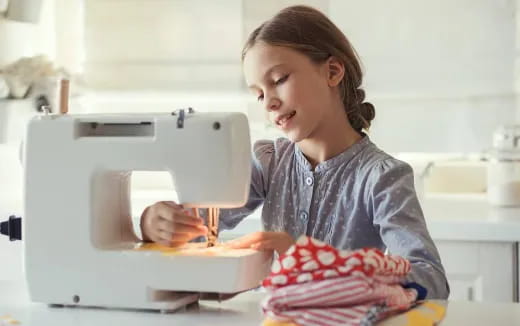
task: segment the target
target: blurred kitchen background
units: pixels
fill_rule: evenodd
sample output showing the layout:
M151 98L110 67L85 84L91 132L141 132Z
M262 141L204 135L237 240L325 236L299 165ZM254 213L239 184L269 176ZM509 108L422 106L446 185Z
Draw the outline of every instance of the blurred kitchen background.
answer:
M516 98L520 88L518 49L520 45L520 1L510 0L364 0L310 0L306 1L256 0L0 0L0 219L12 214L23 215L22 178L19 149L27 119L39 113L42 105L55 103L57 81L61 78L71 79L71 113L128 112L168 112L179 108L192 107L199 111L241 111L249 116L253 140L281 136L266 120L253 95L247 93L242 76L240 54L243 43L252 30L283 7L295 4L305 4L321 9L342 29L357 50L366 71L365 84L367 99L376 106L376 118L369 135L381 148L412 164L415 172L416 189L422 203L430 231L438 246L452 286L452 298L468 300L519 301L518 242L520 238L520 186L520 168L511 167L507 176L514 186L512 208L501 208L489 203L487 178L494 133L501 125L515 125L520 113ZM169 177L161 172L134 174L133 203L136 219L144 206L160 199L170 199L175 196ZM11 242L0 237L0 278L21 278L21 244ZM233 237L262 228L256 214L222 236ZM515 130L504 130L502 140L515 136Z

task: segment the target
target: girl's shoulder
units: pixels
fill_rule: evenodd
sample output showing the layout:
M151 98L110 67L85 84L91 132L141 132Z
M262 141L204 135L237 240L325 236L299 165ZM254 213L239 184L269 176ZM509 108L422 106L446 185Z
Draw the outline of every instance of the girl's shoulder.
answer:
M294 143L286 138L278 138L274 140L259 140L254 143L253 148L253 154L255 159L261 162L268 161L277 160L281 157L285 156L286 154L290 154L294 153Z
M374 178L387 174L405 175L408 174L413 173L412 167L408 163L398 159L386 152L378 148L375 144L371 143L366 149L360 153L361 169L365 170L364 172Z
M255 142L253 146L253 168L256 173L262 176L262 179L265 183L264 187L267 189L269 180L270 180L274 170L281 164L282 160L289 158L292 152L294 152L294 144L287 139L281 138L274 140L260 140Z

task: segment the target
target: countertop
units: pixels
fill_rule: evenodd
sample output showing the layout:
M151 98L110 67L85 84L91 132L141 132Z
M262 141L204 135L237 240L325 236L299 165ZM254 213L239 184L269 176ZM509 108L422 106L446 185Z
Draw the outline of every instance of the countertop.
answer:
M422 201L422 207L429 231L434 240L482 241L515 242L520 240L520 207L498 207L489 205L484 193L481 195L455 195L433 196L426 198Z
M221 303L210 301L204 301L194 306L169 314L163 314L156 312L73 307L57 308L51 308L44 304L30 302L24 284L19 282L0 282L0 316L9 316L18 322L22 326L45 326L94 325L98 326L109 325L122 325L129 326L146 325L169 326L173 325L218 326L236 326L260 325L263 318L260 309L260 301L266 294L259 292L244 293ZM476 303L457 301L448 302L437 301L447 307L446 315L440 325L444 326L465 325L520 325L520 304L514 303ZM406 315L397 315L380 323L381 326L393 326L408 325Z

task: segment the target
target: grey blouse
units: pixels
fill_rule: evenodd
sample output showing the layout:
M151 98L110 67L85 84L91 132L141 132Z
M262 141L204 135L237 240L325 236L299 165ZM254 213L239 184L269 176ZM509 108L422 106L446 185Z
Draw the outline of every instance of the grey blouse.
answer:
M419 289L420 296L439 299L448 298L449 288L438 252L428 232L420 205L415 192L412 168L406 163L398 160L381 150L365 135L361 140L340 154L316 166L314 170L299 148L288 139L280 138L274 141L259 141L254 146L252 178L249 199L243 208L221 210L219 228L232 229L243 219L263 203L262 218L264 231L285 231L295 239L304 234L326 242L339 249L355 249L365 247L375 247L406 258L411 262L412 270L407 279L406 284Z

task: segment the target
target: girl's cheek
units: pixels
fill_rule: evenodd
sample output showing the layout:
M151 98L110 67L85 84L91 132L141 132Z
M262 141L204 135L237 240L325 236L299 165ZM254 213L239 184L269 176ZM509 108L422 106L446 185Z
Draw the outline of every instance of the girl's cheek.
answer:
M286 100L290 100L293 99L296 94L297 89L296 88L294 84L288 81L288 82L281 86L279 91L281 96Z

